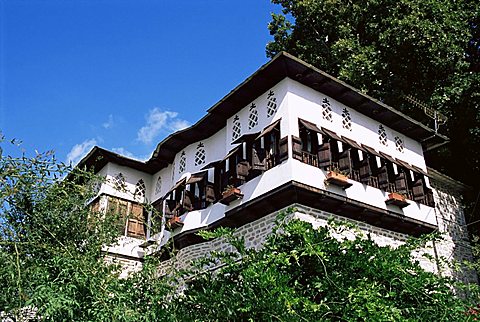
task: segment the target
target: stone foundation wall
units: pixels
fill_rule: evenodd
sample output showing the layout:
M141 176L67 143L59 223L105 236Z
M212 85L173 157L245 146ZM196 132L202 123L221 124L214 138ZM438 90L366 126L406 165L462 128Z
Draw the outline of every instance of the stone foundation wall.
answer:
M465 225L465 221L460 196L451 194L442 186L437 184L434 188L436 204L435 210L439 227L443 240L439 242L430 242L423 248L411 255L425 270L456 278L465 282L478 282L475 272L461 266L461 270L456 270L450 267L446 263L455 260L460 262L464 260L471 260L472 256ZM356 223L362 232L368 235L380 246L390 245L395 248L403 243L411 236L370 225L366 223L355 221L329 213L298 204L293 204L297 210L294 216L299 219L309 222L316 227L326 225L330 218L341 221L348 221ZM169 268L179 269L189 268L192 262L207 255L213 251L228 251L232 247L223 240L217 239L186 247L180 250L175 257L163 262L160 268L161 274L165 274ZM247 248L257 248L261 246L272 229L278 212L275 212L238 228L235 233L244 236Z
M441 273L465 282L478 282L476 273L461 264L466 261L473 261L472 251L465 220L463 201L462 195L453 187L439 180L432 180L431 178L430 182L432 186L436 205L435 209L439 232L442 232L443 240L435 244L436 255L443 261L460 263L459 270L454 269L447 267L443 267Z

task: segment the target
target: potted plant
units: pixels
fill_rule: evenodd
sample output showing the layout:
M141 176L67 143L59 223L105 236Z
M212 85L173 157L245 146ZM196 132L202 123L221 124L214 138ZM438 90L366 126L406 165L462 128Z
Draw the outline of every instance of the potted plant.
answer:
M226 205L228 205L233 201L239 199L241 199L243 196L240 189L237 188L231 185L228 185L224 190L222 193L222 198L220 202Z
M388 199L384 202L388 205L393 205L397 206L401 208L405 207L409 205L407 201L406 202L406 197L402 194L398 192L390 192L388 195Z
M337 169L333 169L329 171L328 171L326 176L325 183L327 184L331 184L336 185L345 189L353 185L349 181L348 183L348 178L347 174L344 173Z
M167 226L171 229L175 229L183 226L184 224L181 220L179 216L174 215L174 216L168 219L167 222Z

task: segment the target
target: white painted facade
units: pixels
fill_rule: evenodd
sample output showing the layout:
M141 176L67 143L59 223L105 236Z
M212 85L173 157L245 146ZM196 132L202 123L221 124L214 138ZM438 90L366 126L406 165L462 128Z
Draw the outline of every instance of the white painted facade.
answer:
M433 206L407 199L407 207L386 204L389 192L355 180L347 179L351 186L346 189L326 182L328 169L307 164L294 157L293 137L300 137L299 119L304 120L354 141L359 145L364 144L375 150L427 172L423 151L423 142L412 138L408 131L401 132L357 111L334 97L290 77L285 76L262 93L251 98L247 103L236 107L229 117L222 119L223 126L214 129L211 135L198 140L191 140L184 146L175 147L175 155L154 167L149 167L147 163L136 162L137 168L125 166L128 162L118 156L107 162L96 172L107 179L99 191L101 209L106 209L108 196L114 197L133 202L146 202L160 205L159 210L165 214L166 210L165 199L179 181L202 171L207 171L208 183L218 179L217 168L203 168L210 163L223 160L221 164L227 169L225 157L230 151L241 143L233 144L235 139L246 134L257 134L279 120L279 139L288 138L288 156L264 172L237 185L244 197L225 205L218 200L198 209L181 212L179 219L182 224L173 229L164 228L154 232L147 232L145 238L121 237L118 244L107 249L109 253L130 259L141 259L145 252L158 250L171 238L183 236L199 229L212 227L223 221L227 215L245 209L254 203L292 183L323 195L342 199L346 202L370 208L384 216L392 216L393 220L411 221L412 225L423 225L432 230L440 226L438 210ZM133 195L140 179L145 183L145 200L139 200ZM120 172L125 180L124 191L119 191L114 183ZM327 101L331 113L327 118L323 112ZM429 177L423 177L426 187L430 188ZM379 131L382 127L386 136L382 138ZM149 227L150 218L146 218L145 222ZM327 213L332 210L318 209ZM361 216L354 219L362 221ZM348 113L347 127L345 122Z

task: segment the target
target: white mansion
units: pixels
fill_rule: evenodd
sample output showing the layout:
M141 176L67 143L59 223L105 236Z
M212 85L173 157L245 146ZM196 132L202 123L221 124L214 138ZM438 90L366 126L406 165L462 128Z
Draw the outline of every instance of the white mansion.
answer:
M445 240L431 245L424 250L435 258L469 259L470 253L461 200L463 185L426 166L423 152L439 147L448 141L446 137L308 64L286 53L280 53L208 110L206 115L191 127L172 134L160 142L148 161L142 163L95 146L78 166L90 168L108 180L101 186L92 206L101 210L112 209L121 212L126 218L119 244L109 248L109 253L117 259L132 266L139 265L145 252L160 249L172 237L177 250L176 265L184 265L208 251L223 247L216 241L205 242L195 234L199 230L225 226L238 228L246 237L247 246L256 247L267 234L278 211L290 206L297 207L296 216L318 225L324 224L329 217L354 221L380 244L398 245L410 236L417 236L438 230L444 234ZM144 210L142 203L148 201L161 213L161 218L152 218L152 213ZM443 270L436 264L423 259L421 264L433 271ZM476 278L464 272L442 271L447 274L456 274L468 281Z

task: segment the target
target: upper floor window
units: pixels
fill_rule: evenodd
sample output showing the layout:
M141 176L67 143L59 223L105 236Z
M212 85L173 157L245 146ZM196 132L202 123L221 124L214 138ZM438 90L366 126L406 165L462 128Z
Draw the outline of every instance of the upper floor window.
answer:
M324 98L322 102L322 115L323 119L324 119L331 122L333 121L332 110L329 100L326 98Z
M197 166L205 163L206 155L204 145L201 141L197 146L197 150L195 154L195 166Z
M179 169L178 167L179 174L183 173L185 171L186 167L186 158L185 151L182 151L179 162Z
M257 111L255 103L252 103L250 107L249 122L249 129L251 129L258 125L258 111Z
M139 199L142 200L145 198L146 190L145 181L144 183L143 179L140 179L136 184L135 188L134 197L135 199Z
M403 152L404 150L404 144L403 140L399 136L395 136L394 140L395 142L396 150L400 152Z
M275 94L273 90L270 90L268 94L267 95L267 117L270 117L274 115L277 110L277 104Z
M159 194L161 192L162 186L162 180L160 176L159 176L156 182L155 189L155 194Z
M232 133L232 141L233 141L240 137L241 133L241 123L240 123L238 115L237 114L234 118L233 122Z
M174 182L175 170L175 161L173 161L172 166L172 172L171 181Z
M352 129L352 124L350 112L345 108L344 108L342 112L342 124L343 128L344 128L351 131Z
M126 188L125 177L122 173L118 173L113 179L113 185L116 190L123 190Z
M387 146L388 144L387 138L387 134L385 129L383 125L379 125L378 133L379 135L379 140L380 144Z

